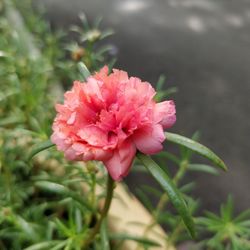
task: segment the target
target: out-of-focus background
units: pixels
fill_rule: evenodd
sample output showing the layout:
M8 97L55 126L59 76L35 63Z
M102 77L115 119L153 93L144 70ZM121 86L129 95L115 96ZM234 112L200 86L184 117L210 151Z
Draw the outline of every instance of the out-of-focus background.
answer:
M98 15L103 17L102 27L111 27L116 33L110 38L110 42L114 47L117 57L116 67L128 71L130 75L137 76L152 83L156 82L160 74L166 74L166 87L176 86L179 92L173 95L177 108L177 122L172 130L190 137L197 130L201 131L201 142L211 148L224 159L229 168L228 173L223 173L218 177L211 176L201 173L188 176L191 181L194 177L199 185L194 194L202 199L203 208L217 210L220 202L225 201L228 193L232 193L235 200L236 208L239 211L250 207L250 164L250 142L249 138L250 130L250 2L246 0L231 1L227 0L91 0L37 0L35 4L45 6L46 16L52 23L53 28L67 27L79 21L78 15L82 10L92 22ZM138 180L137 174L130 174L126 179L132 188L146 180Z

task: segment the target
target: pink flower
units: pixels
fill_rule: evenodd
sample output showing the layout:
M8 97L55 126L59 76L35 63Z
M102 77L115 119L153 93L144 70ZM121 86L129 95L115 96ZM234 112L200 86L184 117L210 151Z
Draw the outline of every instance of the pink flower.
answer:
M89 77L85 83L75 81L72 89L64 94L64 104L57 104L56 107L57 114L53 124L53 133L51 137L52 142L57 145L58 150L64 151L66 158L70 160L86 161L93 160L102 161L110 174L114 180L120 180L127 175L130 169L137 150L146 154L153 154L162 150L162 143L165 139L163 128L170 128L176 121L174 101L167 101L156 103L153 99L156 93L152 86L147 82L142 82L139 78L133 77L129 78L126 72L114 69L112 74L108 75L108 67L106 66L94 75Z

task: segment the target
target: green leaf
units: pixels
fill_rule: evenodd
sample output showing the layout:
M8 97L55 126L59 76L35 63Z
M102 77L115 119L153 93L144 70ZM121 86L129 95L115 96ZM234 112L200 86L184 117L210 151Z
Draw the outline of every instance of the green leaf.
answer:
M16 116L5 117L7 118L2 118L0 121L0 127L6 127L19 124L23 123L24 121L23 117L20 115L18 116L14 115Z
M52 248L49 250L59 250L63 249L63 247L67 244L68 240L65 240L61 242L56 245Z
M89 28L89 24L86 16L84 12L80 12L79 17L81 21L82 22L85 29L86 30L90 29Z
M114 34L114 31L112 29L108 29L108 30L103 31L101 35L100 40L104 39Z
M226 204L221 204L220 210L221 218L223 218L224 221L231 221L233 217L233 213L234 207L233 199L231 195L229 195L227 199L227 200Z
M157 92L162 90L163 85L166 79L165 75L162 74L162 76L161 74L156 84L156 88Z
M71 237L72 235L71 229L66 226L60 219L56 218L55 217L55 221L54 219L56 226L57 224L57 227L62 234L67 237Z
M204 164L189 164L188 166L188 170L195 171L203 172L208 173L214 175L219 175L219 172L216 170L218 169L216 169L211 166Z
M111 73L114 66L117 60L116 58L112 58L108 64L109 72L110 73Z
M82 62L79 62L78 64L78 68L82 77L83 77L83 80L86 81L87 79L91 74L88 69L86 65Z
M166 132L165 134L168 141L172 142L179 145L183 146L205 157L210 160L217 166L223 169L223 170L227 170L227 168L224 162L213 152L210 149L203 145L193 140L177 134Z
M42 242L34 244L33 245L26 248L23 250L40 250L51 249L51 247L52 247L56 244L60 243L62 241L44 241L46 242Z
M196 185L195 182L192 182L188 183L180 187L179 190L183 193L187 193L191 191L195 188Z
M238 223L243 221L246 220L250 219L250 209L248 209L244 211L237 216L234 220L235 223Z
M34 228L31 223L30 223L20 216L16 216L15 218L15 222L18 226L25 234L30 236L33 240L36 240L38 237L38 233Z
M181 145L180 147L181 157L183 159L187 159L185 160L190 161L192 156L194 153L194 151L186 147ZM190 139L196 142L199 141L200 136L200 132L198 131L197 131L193 133Z
M171 87L171 88L164 90L159 91L154 98L157 102L158 102L164 99L177 92L179 90L175 87Z
M98 26L99 28L101 21L102 23L103 17L99 16L99 18L98 16L94 22L93 27L97 29L98 29Z
M69 189L66 187L60 184L48 181L37 181L36 183L35 181L35 186L43 190L49 191L50 192L58 194L65 194L69 192Z
M37 181L36 183L35 181L35 186L39 187L40 189L48 191L54 193L62 195L67 197L71 197L71 198L79 203L89 210L93 212L93 208L85 201L83 197L82 197L77 193L73 191L72 191L67 187L63 185L54 182L46 181Z
M108 231L106 217L102 222L100 231L101 241L102 250L110 250L109 240L108 235Z
M82 220L83 222L82 215L80 209L76 208L75 211L75 221L76 229L77 233L80 233L82 229Z
M188 230L193 238L195 237L194 223L190 213L186 204L181 194L176 187L168 175L148 156L141 153L137 153L137 156L141 161L156 180L161 186L168 195L170 200L182 218Z
M45 150L55 145L49 140L46 141L42 142L33 146L30 153L29 154L27 158L28 161L30 161L34 156L40 152Z
M96 57L99 57L108 52L112 50L114 48L112 46L108 45L106 46L104 46L99 49L96 53Z
M164 158L163 157L168 159L177 165L180 165L181 161L180 159L173 154L169 152L165 151L162 151L158 153L157 156Z
M146 246L157 247L161 247L161 245L155 241L144 237L133 236L126 234L122 234L123 233L119 234L114 234L110 235L110 239L115 240L123 240L121 241L128 240L135 241Z

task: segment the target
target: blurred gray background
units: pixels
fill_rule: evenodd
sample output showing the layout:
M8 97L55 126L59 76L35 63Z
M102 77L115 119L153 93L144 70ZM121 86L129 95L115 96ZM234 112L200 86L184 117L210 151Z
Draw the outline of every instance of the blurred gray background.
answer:
M190 137L197 129L202 132L201 142L210 147L224 159L229 168L229 172L216 177L204 174L190 174L189 179L195 178L198 184L195 194L196 197L201 197L204 207L208 209L217 210L220 202L225 201L228 193L232 193L236 202L237 210L239 211L250 207L250 168L249 164L250 160L250 58L250 0L125 0L36 0L37 4L43 3L46 8L48 18L52 23L53 27L67 27L72 24L79 22L78 15L80 11L85 12L88 18L92 20L99 16L103 17L102 27L111 28L115 31L115 35L109 40L118 50L118 60L115 66L152 83L156 82L160 74L164 73L167 78L166 87L177 86L179 91L173 97L177 106L177 122L172 130ZM131 174L126 179L134 188L140 181L137 175Z

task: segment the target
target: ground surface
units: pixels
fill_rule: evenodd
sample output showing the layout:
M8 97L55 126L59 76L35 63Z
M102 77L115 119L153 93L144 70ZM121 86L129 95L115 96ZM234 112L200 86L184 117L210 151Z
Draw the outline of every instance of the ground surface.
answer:
M110 40L118 48L118 61L116 66L153 83L157 80L159 74L164 73L167 77L168 86L178 86L179 92L174 97L177 107L177 124L173 130L189 136L196 130L202 131L202 142L216 151L225 161L229 167L229 172L218 177L212 177L202 174L189 176L198 180L198 189L195 194L200 197L205 196L204 204L206 208L216 209L221 201L226 199L227 193L234 193L238 211L250 207L250 197L248 191L250 187L250 139L250 2L246 0L222 0L105 0L38 0L44 3L47 9L49 18L55 27L62 26L68 26L71 22L76 22L78 13L83 10L92 19L97 16L103 16L103 26L113 28L117 34ZM131 175L126 179L132 184L138 180L138 176Z

